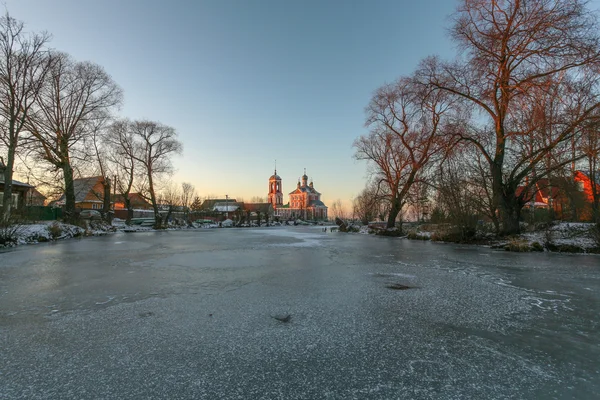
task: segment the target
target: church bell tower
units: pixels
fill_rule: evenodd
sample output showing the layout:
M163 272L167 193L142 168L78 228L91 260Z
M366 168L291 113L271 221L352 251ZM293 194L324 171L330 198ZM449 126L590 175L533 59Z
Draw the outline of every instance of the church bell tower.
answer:
M269 184L268 201L272 204L274 209L275 209L283 205L283 197L281 179L277 174L276 167L275 165L275 170L273 175L269 178Z

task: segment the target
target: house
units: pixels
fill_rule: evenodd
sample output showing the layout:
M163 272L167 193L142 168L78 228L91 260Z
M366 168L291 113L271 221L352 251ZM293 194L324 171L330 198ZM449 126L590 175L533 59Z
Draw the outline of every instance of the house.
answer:
M199 209L193 212L194 218L209 219L215 221L219 221L226 218L230 218L235 214L239 215L242 214L242 209L243 203L231 198L225 198L223 199L207 199L203 201Z
M584 197L587 202L593 203L592 181L590 177L590 171L577 170L574 175L574 179L578 184L578 190L584 193ZM600 170L595 175L595 180L594 184L595 188L597 194L600 194Z
M533 187L528 189L530 191L524 197L525 203L523 208L531 210L536 209L552 209L554 213L558 218L562 218L564 213L569 209L568 200L563 191L564 184L556 180L540 179ZM519 186L516 191L516 195L520 196L525 188L524 186Z
M541 179L536 184L534 188L529 189L530 193L526 193L525 200L524 209L552 209L555 216L559 219L570 219L582 221L590 221L592 218L592 207L593 203L592 184L588 171L578 170L574 172L572 179L568 178ZM596 176L595 188L600 195L600 171ZM520 196L524 189L524 185L517 188L516 195Z
M47 199L48 198L41 193L34 187L33 187L27 192L26 196L25 205L28 206L44 206Z
M228 202L218 202L213 204L212 211L213 211L221 213L233 213L237 211L243 207L244 203L230 201Z
M15 180L12 180L12 190L13 206L17 208L21 208L29 204L27 203L28 195L29 193L34 191L38 193L45 199L45 197L35 189L32 185ZM4 178L4 173L6 168L2 162L0 162L0 208L2 207L2 203L3 199L5 183Z
M17 208L21 208L28 204L26 202L27 198L27 193L32 189L36 189L31 185L18 181L12 179L12 190L13 206ZM4 193L4 185L5 187L4 176L2 172L0 175L0 209L2 206L2 201Z
M152 204L145 199L140 193L129 193L129 198L130 204L132 209L145 210L153 210ZM122 194L116 194L118 195L111 196L113 201L115 211L116 210L125 210L126 208L124 198Z
M91 209L100 210L103 208L104 200L105 178L101 176L74 179L75 205L77 209ZM64 193L56 202L57 205L64 205L66 201Z
M237 203L236 199L231 199L227 198L225 199L205 199L200 207L201 212L202 211L214 211L214 208L217 203L221 203L225 204L226 203L228 204Z
M243 203L243 210L251 215L261 216L261 218L266 218L271 219L274 214L274 209L272 203Z
M597 196L600 196L600 170L594 174L595 182L592 181L590 171L576 170L574 176L574 180L576 181L578 190L581 194L584 201L584 205L580 213L580 219L586 221L592 220L593 217L592 208L594 201L592 188L594 187Z

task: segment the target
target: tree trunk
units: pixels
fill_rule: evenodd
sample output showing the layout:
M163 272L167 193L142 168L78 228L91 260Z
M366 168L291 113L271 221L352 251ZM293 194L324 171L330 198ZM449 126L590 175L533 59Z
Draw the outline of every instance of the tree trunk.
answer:
M391 202L391 205L390 210L388 215L388 219L386 227L388 229L394 228L396 223L396 219L400 212L402 207L400 199L396 197L394 197Z
M127 208L127 213L126 224L129 225L133 216L133 211L131 203L131 201L129 198L129 194L128 192L123 194L125 206L126 210Z
M151 202L153 207L155 220L154 228L157 229L161 229L162 225L162 221L160 216L157 202L156 197L153 186L152 173L151 171L148 171L149 186L149 190L151 199Z
M500 197L499 208L502 225L501 228L500 235L505 236L520 233L520 223L519 225L521 208L514 189L505 187L506 191L502 193Z
M104 216L108 222L111 222L110 215L110 210L111 198L110 200L111 192L111 184L110 179L104 177L103 192L103 209L102 211Z
M10 218L12 210L12 182L14 162L15 154L15 149L9 146L7 158L7 164L3 167L5 167L4 174L4 185L2 205L3 207L3 221L8 222Z
M494 207L498 210L500 223L501 223L499 234L503 236L520 233L520 228L519 223L521 207L516 196L516 184L504 183L502 173L502 165L500 160L491 164L493 198L495 202ZM501 154L497 158L502 160Z
M173 205L169 205L169 206L166 217L165 218L165 227L169 226L168 225L168 223L172 214L172 211L174 207Z
M160 215L159 212L158 206L155 200L152 200L152 206L153 206L155 222L154 227L156 229L161 229L162 227L162 220Z
M593 222L600 225L600 193L598 193L598 187L596 183L598 178L597 171L597 162L596 164L597 154L588 157L588 163L591 193L592 195L592 214Z
M69 163L67 162L63 164L63 171L65 186L65 209L64 218L65 222L71 223L75 221L75 194L74 187L73 170Z

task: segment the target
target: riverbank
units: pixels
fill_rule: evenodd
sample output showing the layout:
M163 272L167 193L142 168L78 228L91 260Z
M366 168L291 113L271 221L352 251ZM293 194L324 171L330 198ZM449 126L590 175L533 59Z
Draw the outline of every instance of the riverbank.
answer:
M28 224L16 224L5 227L0 227L0 249L5 248L9 248L21 245L28 245L62 240L66 239L99 236L120 232L134 233L137 232L149 232L157 230L149 226L137 225L126 225L124 221L116 219L112 224L102 221L98 221L82 220L80 225L74 225L56 221L45 221ZM173 230L177 231L184 230L210 229L215 228L221 229L223 228L215 224L207 225L192 223L191 225L183 224L171 224L165 229L161 229L161 231L168 231ZM282 226L282 224L275 225L264 225L260 227ZM256 225L248 226L250 228L260 228ZM232 227L226 227L225 229L229 229Z
M600 246L599 239L594 230L594 224L588 223L564 222L546 226L542 228L523 225L523 233L505 238L498 238L490 233L479 232L469 240L457 240L449 233L452 229L447 225L425 224L405 224L404 233L398 237L409 240L421 240L445 243L456 243L478 245L503 250L517 252L548 252L594 254L600 254ZM96 236L101 236L117 232L145 232L154 231L152 227L129 226L120 221L110 224L103 221L86 221L79 226L55 221L40 222L31 224L16 225L0 229L0 249L22 245L56 241L73 238ZM351 225L350 232L362 234L382 234L382 229L365 226ZM194 224L190 226L184 225L172 225L166 230L206 229L203 225Z
M517 252L540 252L544 251L566 253L579 253L600 254L600 237L594 223L561 222L560 223L541 225L536 226L523 224L521 234L500 238L490 232L480 231L467 238L460 234L448 224L407 224L401 237L410 240L429 240L437 242L483 245L491 248ZM382 234L383 230L367 226L363 226L354 228L355 232L366 234Z
M66 239L89 236L101 236L117 230L116 228L104 222L98 221L84 221L81 226L63 223L58 221L45 221L28 224L16 224L0 228L0 248L12 247L20 245L41 243Z

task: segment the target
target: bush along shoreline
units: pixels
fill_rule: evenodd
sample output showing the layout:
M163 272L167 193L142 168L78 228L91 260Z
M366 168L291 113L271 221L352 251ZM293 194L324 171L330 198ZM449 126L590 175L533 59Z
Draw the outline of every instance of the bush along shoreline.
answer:
M400 237L410 240L430 241L437 242L481 245L496 249L515 252L549 252L587 254L600 254L600 228L592 223L560 222L562 223L536 225L523 223L521 234L504 237L499 237L492 233L490 229L465 229L461 227L448 224L414 223L404 223L402 229L395 228L387 229L383 223L374 223L367 225L360 225L345 223L345 227L340 232L371 234L382 236Z

